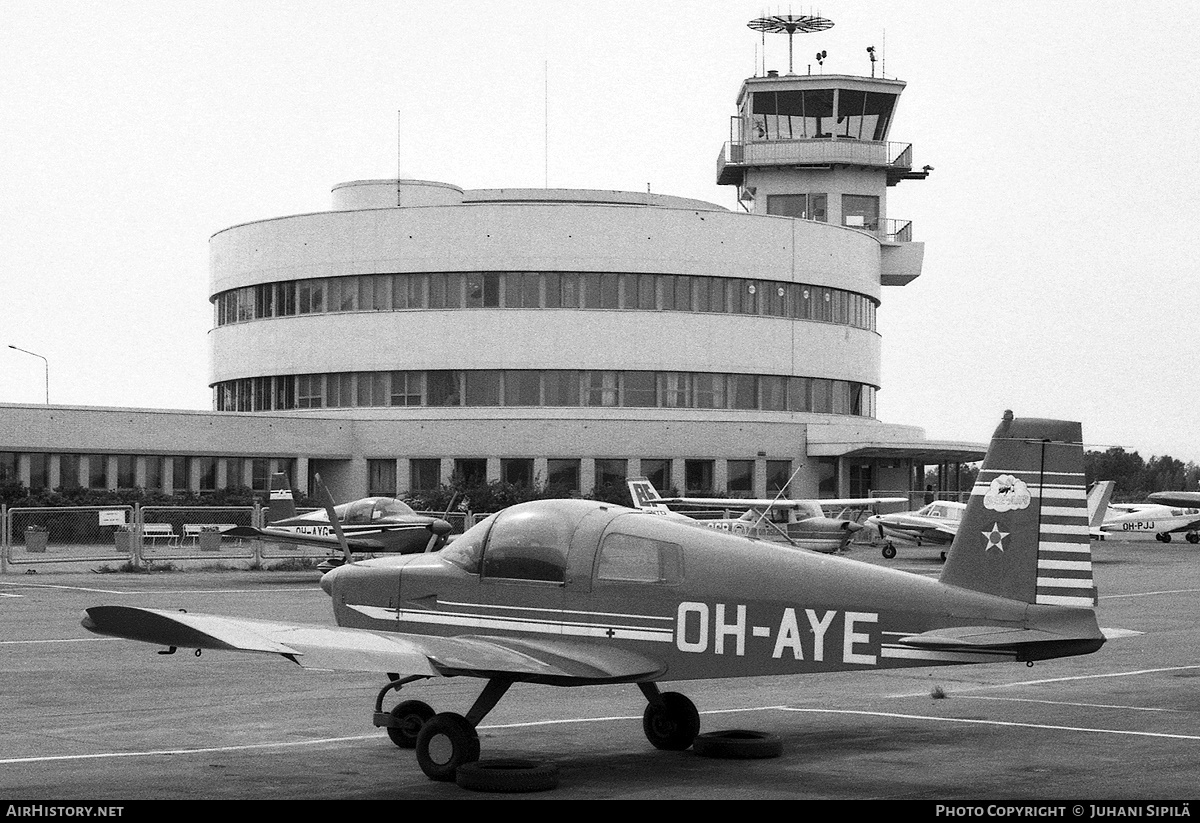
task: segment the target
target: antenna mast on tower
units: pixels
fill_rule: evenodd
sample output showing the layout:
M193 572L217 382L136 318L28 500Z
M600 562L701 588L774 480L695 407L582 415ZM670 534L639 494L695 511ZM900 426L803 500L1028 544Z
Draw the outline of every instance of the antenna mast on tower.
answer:
M789 37L789 58L788 73L793 75L793 37L796 32L807 33L823 31L832 27L834 22L822 17L813 15L774 15L755 19L748 23L749 28L763 33L764 47L765 52L765 33L787 33Z

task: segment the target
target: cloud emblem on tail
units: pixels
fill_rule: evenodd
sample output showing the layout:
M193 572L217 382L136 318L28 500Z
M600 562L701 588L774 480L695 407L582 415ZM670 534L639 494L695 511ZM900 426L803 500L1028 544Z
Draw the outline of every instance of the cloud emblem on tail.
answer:
M1014 511L1027 508L1031 501L1031 495L1025 482L1011 475L1005 474L993 479L983 500L985 507L998 512Z

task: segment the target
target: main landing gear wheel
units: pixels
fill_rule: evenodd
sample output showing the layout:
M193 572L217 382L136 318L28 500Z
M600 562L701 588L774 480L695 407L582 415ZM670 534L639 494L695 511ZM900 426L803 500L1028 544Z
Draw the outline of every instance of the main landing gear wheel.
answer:
M884 546L882 550L882 556L886 559L893 559L896 555L896 550L894 546L889 543Z
M1194 532L1189 532L1186 536L1187 543L1195 544L1200 543L1200 533Z
M696 754L707 757L730 759L761 759L778 757L782 754L783 746L782 740L776 735L768 733L749 730L725 730L697 735L692 748Z
M646 707L643 717L643 728L647 738L657 749L681 751L690 747L699 732L700 724L698 711L692 701L683 694L672 692L662 693L660 702L652 702Z
M390 711L390 722L386 730L389 737L396 746L405 749L414 749L421 729L436 714L433 708L420 700L408 700L400 703Z
M550 790L558 786L558 767L553 763L515 758L498 758L465 763L459 766L456 773L455 781L459 787L475 791L498 792L530 792Z
M435 715L422 726L416 740L416 758L422 770L429 778L439 781L451 781L455 779L457 769L465 764L478 761L480 753L480 742L475 729L463 716L449 712Z
M1156 533L1156 539L1161 542L1165 544L1170 543L1172 539L1171 533Z

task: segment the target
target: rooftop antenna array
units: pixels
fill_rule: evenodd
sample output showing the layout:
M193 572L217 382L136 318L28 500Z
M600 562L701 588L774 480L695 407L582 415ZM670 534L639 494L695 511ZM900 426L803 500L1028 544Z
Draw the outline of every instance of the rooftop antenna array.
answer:
M764 48L765 52L765 33L787 33L789 37L789 57L788 74L794 74L793 65L793 37L796 32L809 33L827 30L833 26L833 22L829 19L814 15L774 15L757 18L748 23L748 27L763 34Z

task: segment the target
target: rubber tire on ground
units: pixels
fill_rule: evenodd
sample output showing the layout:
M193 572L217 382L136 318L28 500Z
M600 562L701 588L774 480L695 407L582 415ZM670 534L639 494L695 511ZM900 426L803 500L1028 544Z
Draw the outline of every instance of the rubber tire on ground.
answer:
M764 732L736 729L705 733L697 736L692 747L696 754L707 757L729 759L762 759L778 757L783 753L783 741L776 735Z
M416 742L416 758L423 772L431 779L439 781L453 781L458 768L463 764L478 761L480 752L480 743L475 729L462 715L446 712L437 714L422 726Z
M1155 536L1159 541L1165 544L1170 543L1172 539L1171 533L1160 533Z
M896 555L896 549L890 545L886 545L882 550L882 556L886 559L893 559Z
M386 730L389 737L396 746L405 749L411 749L415 748L418 736L423 725L434 717L436 713L428 704L418 700L408 700L400 703L389 712L393 722L400 722L400 726L388 726Z
M699 732L700 724L698 711L692 701L683 694L671 692L661 694L662 705L648 704L644 712L643 719L644 734L657 749L679 751L686 750L693 742Z
M1190 543L1195 544L1200 543L1200 534L1194 533L1188 533L1186 536L1186 540Z
M535 792L557 788L559 771L557 765L548 762L515 758L497 758L464 763L456 771L455 780L458 786L467 790L490 792Z

